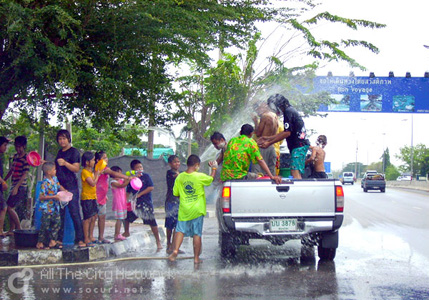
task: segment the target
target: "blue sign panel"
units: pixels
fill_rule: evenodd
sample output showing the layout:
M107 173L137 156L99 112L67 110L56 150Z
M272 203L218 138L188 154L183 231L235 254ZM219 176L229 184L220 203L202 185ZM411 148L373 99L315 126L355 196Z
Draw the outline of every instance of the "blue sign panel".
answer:
M319 76L314 79L314 84L315 92L328 92L335 101L335 103L319 107L319 111L324 112L364 112L407 113L429 113L429 78L424 77L408 78L382 77L341 77L335 76L323 77Z
M326 174L327 173L331 173L331 162L324 162L324 166Z

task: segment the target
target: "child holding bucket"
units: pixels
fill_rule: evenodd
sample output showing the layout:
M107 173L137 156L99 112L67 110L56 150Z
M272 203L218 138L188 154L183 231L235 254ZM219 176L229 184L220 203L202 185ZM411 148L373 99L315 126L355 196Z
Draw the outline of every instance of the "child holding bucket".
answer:
M131 178L120 172L116 172L111 169L107 167L108 161L107 154L103 151L99 151L95 153L95 170L100 172L100 175L96 183L96 195L98 210L98 229L99 233L98 240L99 243L108 244L112 242L104 238L105 223L106 217L106 208L108 188L109 185L108 182L109 175L117 179L121 178L128 181L127 184Z
M113 196L112 205L112 210L114 213L116 221L114 239L117 241L121 241L127 239L120 233L121 223L126 220L127 215L127 211L126 186L130 183L130 178L125 179L119 178L121 177L114 175L118 174L122 175L122 170L119 166L114 166L110 169L115 173L112 175L110 175L112 178L110 184L112 191L112 198Z
M36 249L48 249L52 248L61 249L62 247L58 239L58 235L61 225L60 208L58 191L66 191L60 184L56 175L56 168L54 162L45 162L42 167L44 178L42 182L39 199L40 199L40 210L42 210L41 224L38 236L38 242L36 245Z
M158 226L155 218L153 205L152 200L151 193L154 188L152 179L148 173L143 172L143 167L142 163L138 160L133 160L130 164L131 169L135 171L142 183L141 189L136 190L131 186L132 182L127 186L127 193L131 193L135 195L137 199L136 208L136 212L138 216L142 218L144 224L150 225L152 231L155 238L158 250L162 249L161 241L160 240ZM128 236L129 234L129 223L132 223L138 217L132 212L135 216L128 219L128 214L124 225L126 232L128 229Z
M94 167L95 163L95 158L94 153L87 151L82 156L81 163L83 167L81 174L82 186L81 199L81 203L83 215L83 220L84 242L87 246L93 246L96 241L93 235L95 224L98 214L98 210L96 196L96 183L99 177L100 173L98 170L93 172Z

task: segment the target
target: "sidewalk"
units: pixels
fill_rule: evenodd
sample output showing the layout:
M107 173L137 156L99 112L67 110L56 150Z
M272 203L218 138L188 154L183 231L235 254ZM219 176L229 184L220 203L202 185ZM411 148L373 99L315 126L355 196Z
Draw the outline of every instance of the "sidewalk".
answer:
M387 181L387 187L395 188L410 189L419 190L429 192L429 182L427 181L416 181L412 180L414 181Z
M142 220L138 219L134 223L130 224L130 237L123 241L114 241L114 232L115 220L106 220L105 233L105 238L113 243L109 244L97 244L93 247L79 248L72 246L66 246L62 249L39 250L34 248L15 247L14 237L7 237L0 240L0 266L19 266L68 263L93 261L106 259L116 257L125 253L135 251L145 245L151 244L155 247L155 240L149 226L143 224ZM158 224L161 241L165 248L165 230L164 226L165 214L163 208L155 208L155 217ZM207 206L207 218L215 218L215 206L212 204ZM98 229L97 225L93 232L96 238L98 234Z

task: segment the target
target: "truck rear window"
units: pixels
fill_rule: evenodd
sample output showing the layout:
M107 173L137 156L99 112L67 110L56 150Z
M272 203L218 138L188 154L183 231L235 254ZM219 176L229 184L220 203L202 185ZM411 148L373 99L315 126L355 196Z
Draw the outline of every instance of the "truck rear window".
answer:
M367 177L368 180L384 180L384 176L381 174L368 174Z
M353 173L344 173L344 175L342 176L347 177L353 177Z

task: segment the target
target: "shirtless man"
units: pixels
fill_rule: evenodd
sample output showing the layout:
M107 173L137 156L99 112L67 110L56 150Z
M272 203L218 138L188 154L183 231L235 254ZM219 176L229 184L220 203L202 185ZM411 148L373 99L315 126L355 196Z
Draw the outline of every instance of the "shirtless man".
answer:
M312 173L311 178L328 178L327 173L326 175L324 164L325 158L326 152L325 154L324 148L327 144L327 139L325 135L321 135L317 138L316 145L317 146L310 146L310 148L312 152L311 156L306 160L306 165L308 164L312 165L313 170Z
M257 106L256 110L257 116L254 116L253 119L255 126L255 134L257 139L263 136L271 136L277 134L279 124L277 115L269 109L268 105L264 101ZM260 148L260 152L269 169L272 174L277 174L276 169L277 162L278 158L273 144L267 148ZM252 166L252 173L263 173L262 169L257 163Z

